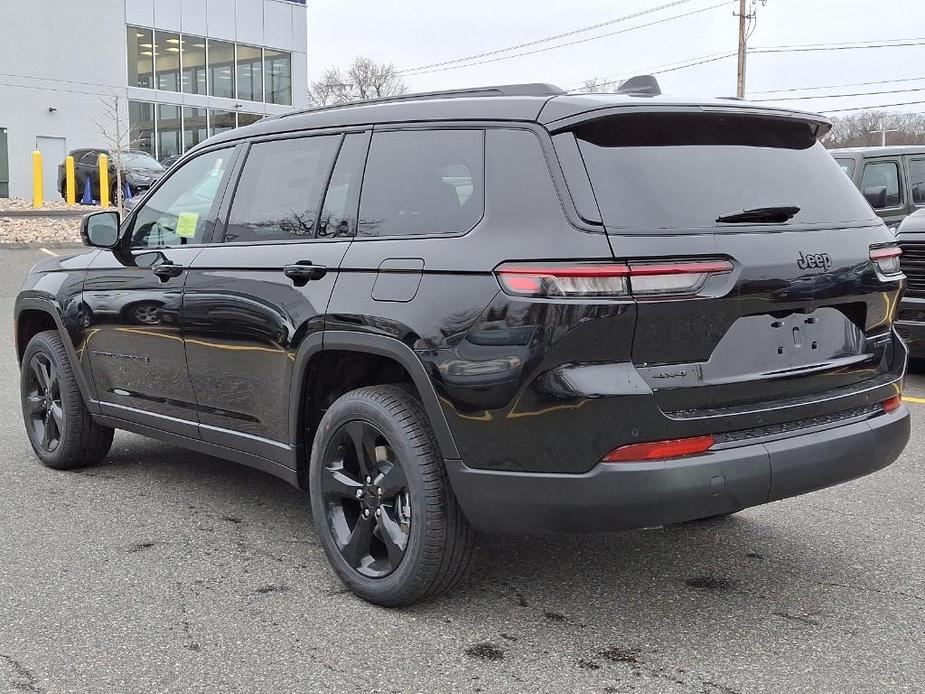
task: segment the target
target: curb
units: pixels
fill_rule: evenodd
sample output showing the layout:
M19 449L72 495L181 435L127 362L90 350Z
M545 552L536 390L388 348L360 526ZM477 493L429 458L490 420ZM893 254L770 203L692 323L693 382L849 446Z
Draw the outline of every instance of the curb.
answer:
M0 210L0 218L16 219L29 218L79 218L96 210L96 208L86 210L71 210L67 209L63 210Z
M0 250L37 250L44 249L67 250L76 250L87 249L87 247L79 244L58 242L0 242Z

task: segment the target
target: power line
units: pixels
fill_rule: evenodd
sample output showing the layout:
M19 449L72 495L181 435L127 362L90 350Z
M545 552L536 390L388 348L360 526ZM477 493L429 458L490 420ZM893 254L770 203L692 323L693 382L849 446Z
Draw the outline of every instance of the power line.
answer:
M795 96L776 98L753 99L750 101L761 102L796 101L854 97L904 93L925 91L925 87L867 92L862 92L843 94L817 95L813 96Z
M755 95L762 94L785 93L808 91L813 91L836 88L849 87L871 86L876 85L901 83L925 80L925 76L921 77L894 79L860 82L844 83L828 85L821 85L806 87L785 88L765 90L751 91L750 93Z
M656 7L573 30L507 47L481 53L435 63L408 68L398 71L402 73L413 72L473 60L516 50L575 35L639 17L693 1L691 0L676 0Z
M619 76L607 77L606 81L598 82L597 86L604 87L620 83L633 75L648 74L653 75L662 74L730 58L736 56L736 51L723 53L709 54L648 68L632 71L628 71ZM584 83L596 78L589 78L579 83L574 83L575 87L568 91L574 91L581 88Z
M802 46L757 48L749 50L749 54L762 54L831 51L893 48L919 46L925 45L925 40L919 39L911 39L901 43L881 43L866 45L851 45L835 44L827 46L823 44Z
M645 28L682 18L698 14L729 5L734 0L725 0L719 3L702 8L656 20L624 29L568 42L556 45L513 54L500 56L460 65L448 65L431 69L420 69L416 72L402 71L402 73L411 76L447 71L471 67L549 51L580 44Z
M925 100L918 100L916 101L903 102L888 104L883 104L859 107L832 109L821 111L825 114L853 111L870 110L903 106L925 104Z

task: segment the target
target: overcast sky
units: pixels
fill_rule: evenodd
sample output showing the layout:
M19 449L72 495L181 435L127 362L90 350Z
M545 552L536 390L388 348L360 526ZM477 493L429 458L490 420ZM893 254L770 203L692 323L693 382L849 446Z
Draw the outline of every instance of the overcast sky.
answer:
M536 0L468 0L459 3L436 0L309 0L309 76L313 79L331 65L344 66L360 54L407 69L460 58L539 39L668 4L672 0L562 0L553 3ZM920 38L924 45L894 48L750 55L747 85L749 97L793 96L756 94L765 90L915 78L921 79L890 84L846 87L797 94L803 96L905 89L923 90L861 97L825 98L787 102L796 107L822 111L841 108L925 100L925 5L922 0L770 0L758 10L757 26L749 43L750 48ZM592 77L612 79L737 50L737 21L733 14L738 2L730 1L715 9L695 12L719 4L722 0L676 0L676 6L573 36L481 59L486 60L590 38L694 11L690 16L553 50L461 68L404 75L411 91L435 90L478 85L541 81L571 88ZM735 94L736 58L730 58L657 75L664 93L709 96ZM895 109L925 112L924 103Z

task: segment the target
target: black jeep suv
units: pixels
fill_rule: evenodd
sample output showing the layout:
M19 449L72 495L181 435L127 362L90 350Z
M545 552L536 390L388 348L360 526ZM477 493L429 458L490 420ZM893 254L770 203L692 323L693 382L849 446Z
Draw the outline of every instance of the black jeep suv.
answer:
M572 96L544 84L412 96L281 116L216 136L185 155L122 221L111 211L87 216L81 229L92 252L38 265L29 275L15 306L25 426L38 458L55 469L98 462L107 452L115 429L125 429L265 470L309 491L316 531L338 576L358 595L382 605L405 605L453 587L472 557L475 531L529 533L639 528L726 514L866 475L893 462L907 443L910 416L900 399L907 353L892 324L903 285L895 239L817 140L830 126L821 116L727 100L687 102L647 92Z

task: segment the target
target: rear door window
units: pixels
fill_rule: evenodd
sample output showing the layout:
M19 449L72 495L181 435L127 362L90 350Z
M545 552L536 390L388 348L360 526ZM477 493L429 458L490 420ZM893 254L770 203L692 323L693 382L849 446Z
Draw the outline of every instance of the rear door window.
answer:
M358 232L359 236L399 236L466 232L473 228L482 217L484 206L484 132L480 130L418 130L378 132L373 134L366 166L361 196Z
M368 143L368 133L352 133L346 135L330 179L320 217L318 237L343 237L355 235L356 222L356 205Z
M899 164L895 161L878 161L865 164L861 185L861 190L871 203L875 210L901 206L903 201L900 183Z
M909 159L910 187L913 203L917 205L925 205L925 158L920 159Z
M718 218L746 210L770 207L799 207L799 212L783 226L790 228L808 224L875 221L869 206L829 153L818 143L810 123L742 114L691 113L640 113L599 119L577 127L575 133L606 228L621 233L653 233L690 230L734 231L742 226L717 223Z
M305 240L315 237L318 214L322 194L341 139L340 135L295 138L255 143L250 149L240 177L230 211L224 239L225 242L247 242Z

